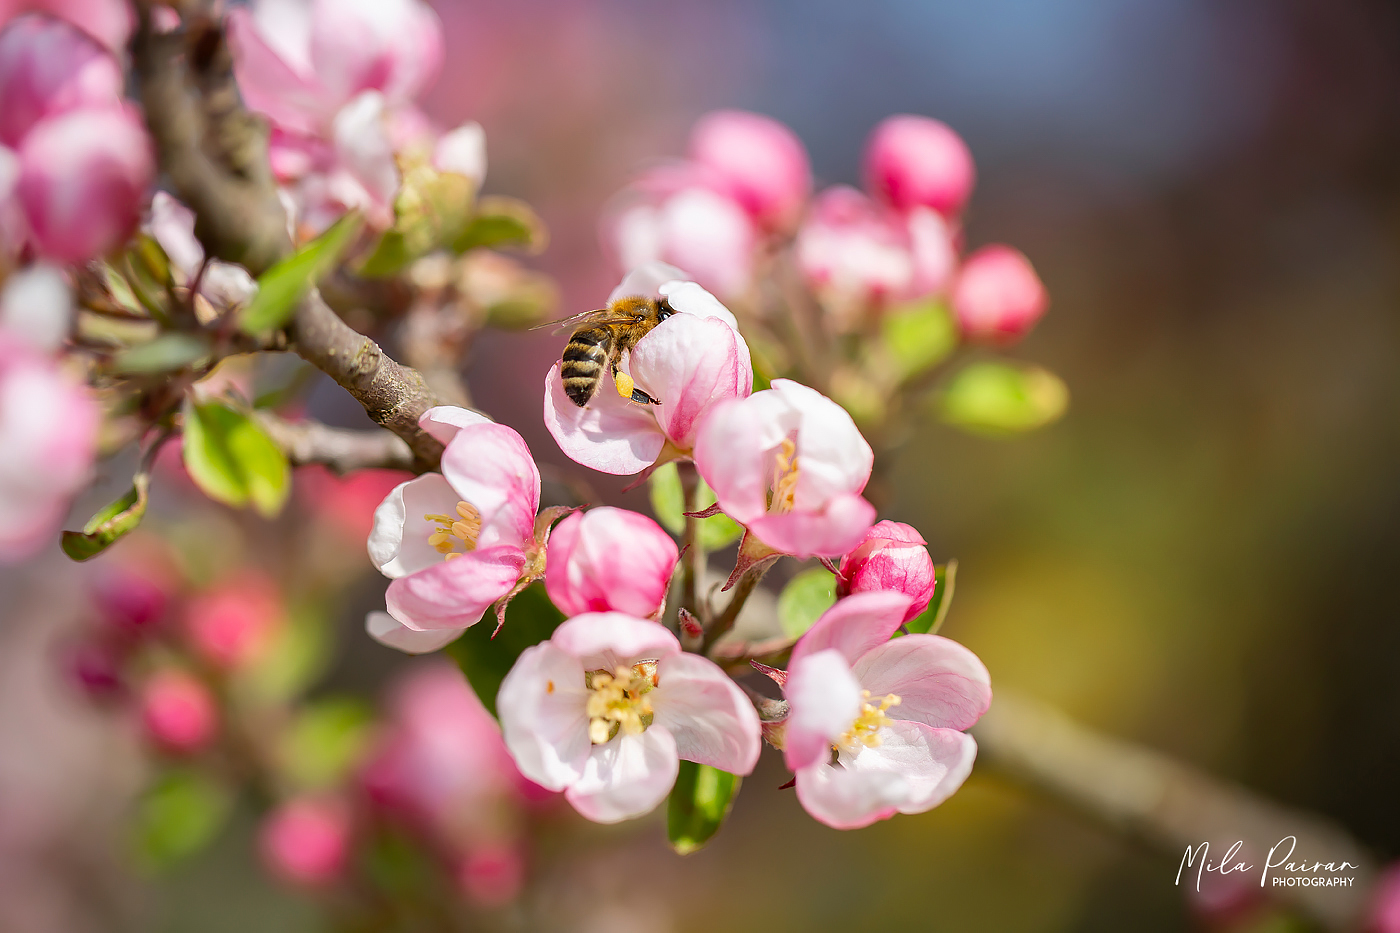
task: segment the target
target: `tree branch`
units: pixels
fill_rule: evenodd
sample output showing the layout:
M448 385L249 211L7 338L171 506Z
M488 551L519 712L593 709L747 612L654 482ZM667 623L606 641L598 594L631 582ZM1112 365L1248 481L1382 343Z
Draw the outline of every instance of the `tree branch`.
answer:
M291 422L267 412L257 412L258 421L294 465L321 464L340 474L368 468L411 470L414 465L414 454L400 437L386 431L364 431L334 428L315 421Z

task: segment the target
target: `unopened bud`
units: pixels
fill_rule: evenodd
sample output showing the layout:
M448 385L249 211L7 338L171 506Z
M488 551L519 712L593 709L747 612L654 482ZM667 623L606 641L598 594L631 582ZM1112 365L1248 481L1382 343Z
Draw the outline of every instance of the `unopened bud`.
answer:
M865 171L867 186L872 194L897 210L906 211L920 206L930 208L950 218L962 212L975 183L975 168L970 151L960 136L944 123L921 116L899 115L887 118L873 132L865 152Z
M259 848L264 863L272 874L291 884L309 887L323 886L337 879L342 873L347 862L350 844L350 819L343 806L333 802L302 798L281 805L266 818L259 833Z
M990 245L980 249L970 256L958 274L952 290L952 303L960 329L970 339L1006 343L1022 338L1046 311L1049 301L1047 292L1031 264L1024 254L1008 246Z
M170 752L189 755L207 746L216 734L218 714L213 697L203 683L188 673L171 668L157 673L143 688L141 696L141 717L146 733L157 745Z

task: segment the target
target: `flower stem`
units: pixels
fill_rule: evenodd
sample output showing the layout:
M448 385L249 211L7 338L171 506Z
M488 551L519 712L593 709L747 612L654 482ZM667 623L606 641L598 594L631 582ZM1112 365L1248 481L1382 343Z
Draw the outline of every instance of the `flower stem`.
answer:
M699 531L701 520L686 515L682 541L684 550L681 585L681 606L701 620L702 625L707 625L709 613L700 607L698 594L706 564L706 556ZM689 462L678 462L677 467L683 495L684 512L695 512L700 510L699 493L700 479L694 464Z
M725 608L706 628L706 635L701 649L702 653L708 653L715 643L733 627L745 603L779 555L774 554L752 564L743 574L735 585L733 596Z

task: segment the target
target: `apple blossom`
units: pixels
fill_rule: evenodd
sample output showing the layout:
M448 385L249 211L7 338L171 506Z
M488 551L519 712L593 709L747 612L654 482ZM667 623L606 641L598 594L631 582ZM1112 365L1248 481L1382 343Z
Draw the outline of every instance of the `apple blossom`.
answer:
M69 334L74 312L72 296L65 276L57 267L42 263L37 263L14 272L5 282L0 295L0 329L14 337L21 338L35 349L51 353L58 350Z
M960 214L970 195L975 181L975 168L971 154L961 137L943 122L919 116L897 115L885 119L873 132L867 144L864 161L867 188L877 197L900 212L924 206L950 218Z
M198 278L200 292L213 306L221 311L243 306L257 294L257 283L242 266L213 259L206 266L204 249L194 234L195 213L165 191L157 191L152 200L147 230L169 257L178 284L187 286Z
M705 115L693 127L690 139L690 158L712 172L728 194L746 210L763 229L786 230L795 225L811 192L812 180L806 152L801 142L791 130L780 122L759 114L735 110L720 110Z
M958 789L971 771L976 752L976 741L964 732L987 710L991 700L990 680L984 665L972 652L945 637L917 634L890 639L910 610L911 599L898 592L866 592L843 599L825 613L794 647L784 689L789 708L781 739L787 764L795 772L798 799L813 818L837 829L857 828L899 813L919 813L938 805Z
M757 713L737 685L713 661L682 651L676 637L658 624L614 611L577 615L562 624L547 641L525 649L503 682L496 702L506 743L523 775L549 789L563 790L570 803L587 819L607 823L638 817L654 809L670 792L682 757L737 774L749 774L758 759L760 728Z
M336 879L344 870L349 854L351 823L345 807L337 802L303 796L281 804L266 817L259 831L259 849L264 863L273 874L291 884L312 887L322 886Z
M893 591L902 593L912 600L902 621L906 622L923 612L928 606L934 594L936 581L934 566L921 535L909 525L886 520L872 526L858 545L841 559L836 580L836 594L840 599L858 592L877 591Z
M441 473L426 473L396 487L377 508L367 547L373 563L391 582L386 593L387 613L370 613L366 629L379 642L413 653L437 650L479 620L487 608L497 602L498 619L504 620L504 600L544 573L546 545L551 524L563 510L549 509L537 516L541 478L524 440L513 430L465 409L443 406L428 410L419 420L423 429L445 443Z
M607 376L586 407L578 407L565 393L558 362L551 369L545 382L544 421L562 451L575 461L598 471L618 475L635 474L663 461L691 456L700 423L716 404L751 394L753 377L749 351L732 315L716 298L673 267L653 262L630 273L609 297L609 302L628 295L664 296L676 314L661 322L635 345L621 367L639 388L660 402L652 406L635 403L613 391Z
M275 634L286 619L283 599L274 582L262 573L251 569L245 569L192 598L185 612L185 634L196 653L209 663L226 670L241 668L257 661L269 647Z
M801 557L818 556L837 557L858 545L875 517L874 507L861 496L871 472L874 453L844 409L816 391L786 379L774 380L771 389L718 405L700 428L694 456L701 475L714 491L720 508L772 550Z
M545 582L549 598L567 617L591 611L615 610L639 617L654 617L664 606L669 582L679 556L675 542L656 522L638 513L611 507L602 507L568 516L553 530Z
M6 24L13 18L27 11L44 14L66 22L82 30L112 51L121 51L125 46L134 24L131 6L126 0L0 0L0 25Z
M1048 308L1048 294L1030 262L1023 253L1008 246L995 244L983 247L969 256L959 273L952 289L952 305L959 327L967 338L1002 343L1016 340L1025 335Z
M189 754L204 748L213 740L218 728L218 712L212 695L203 683L188 673L174 669L166 669L156 673L143 687L140 700L141 720L147 735L160 747L174 753Z
M0 35L0 137L0 142L17 148L31 128L42 119L69 111L91 108L103 109L118 106L122 100L123 76L115 58L92 39L68 23L38 15L25 15L6 25Z

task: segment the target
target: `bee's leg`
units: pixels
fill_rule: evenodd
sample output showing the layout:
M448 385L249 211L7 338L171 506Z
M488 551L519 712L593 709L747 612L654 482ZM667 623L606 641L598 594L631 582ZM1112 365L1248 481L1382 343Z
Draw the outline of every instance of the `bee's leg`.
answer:
M643 391L635 387L634 381L630 375L619 370L614 363L613 374L615 383L619 396L643 404L660 404L660 400L653 398Z

